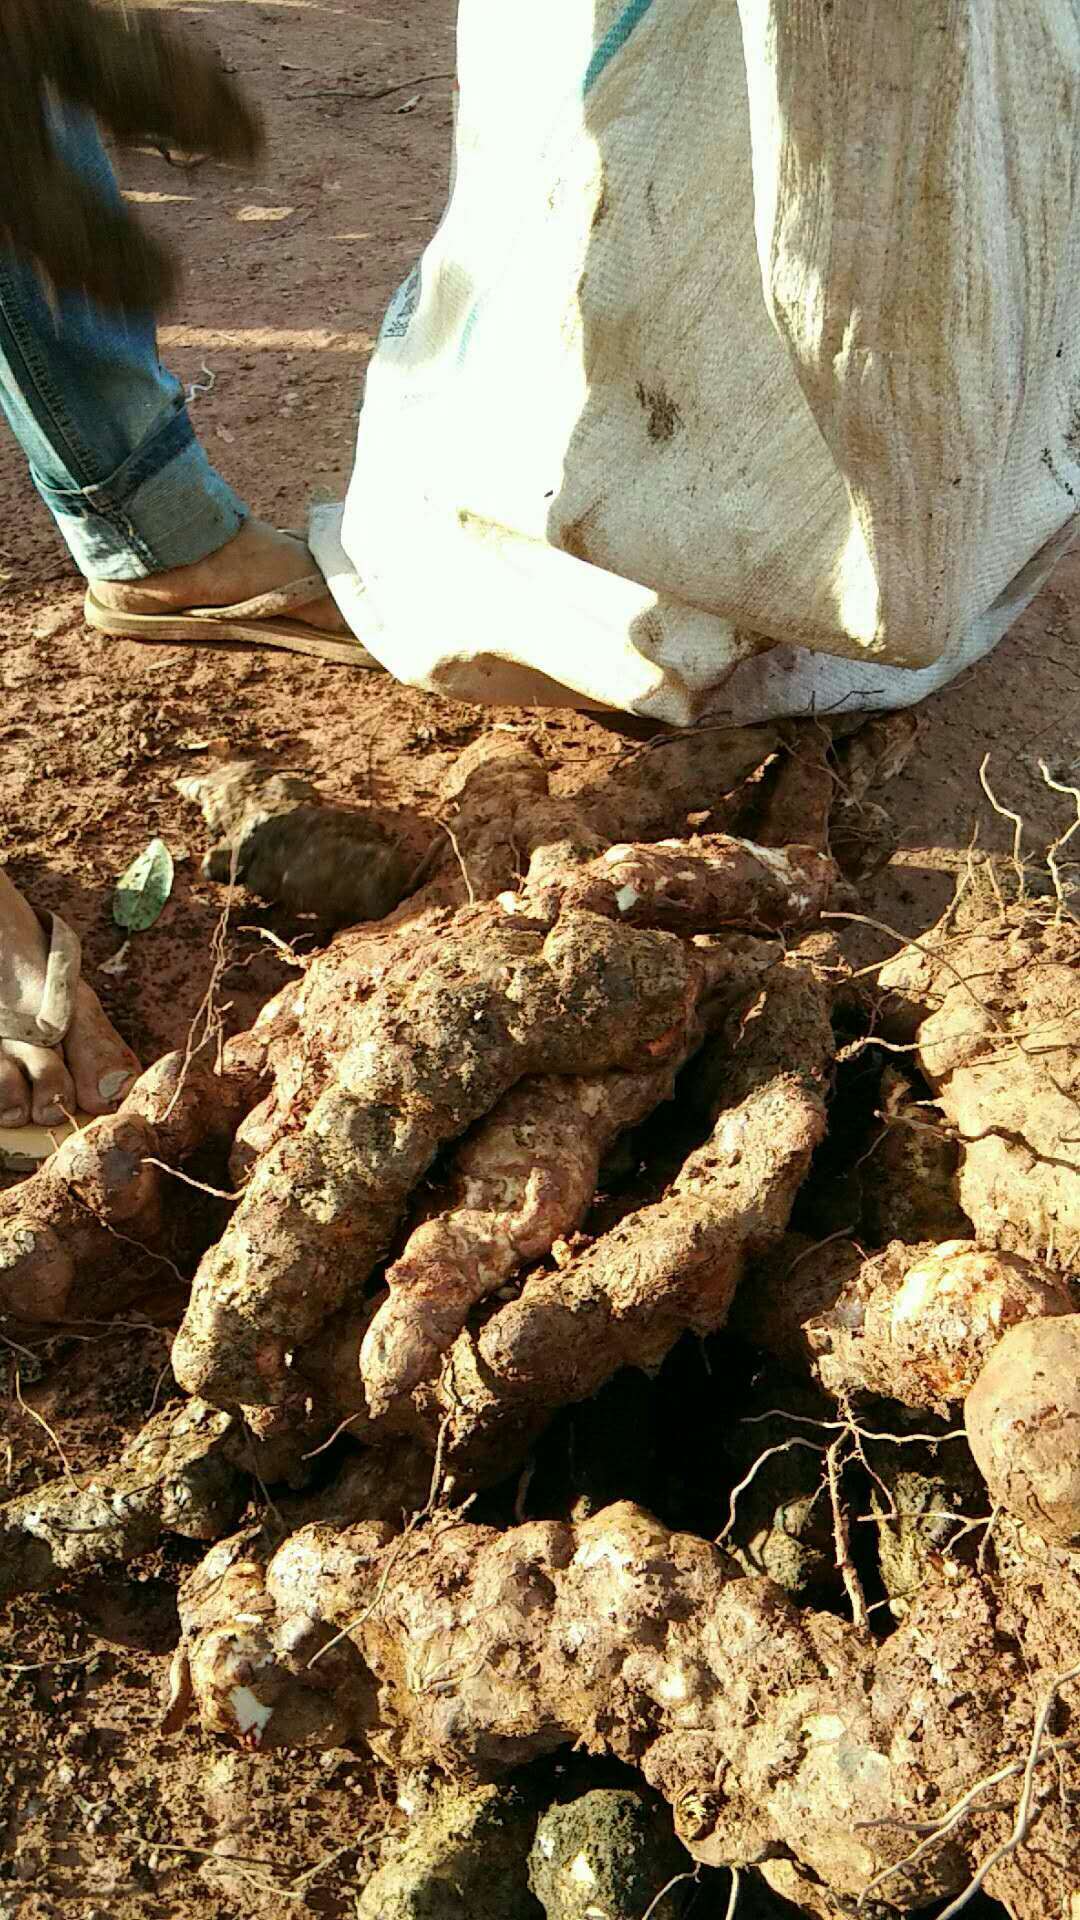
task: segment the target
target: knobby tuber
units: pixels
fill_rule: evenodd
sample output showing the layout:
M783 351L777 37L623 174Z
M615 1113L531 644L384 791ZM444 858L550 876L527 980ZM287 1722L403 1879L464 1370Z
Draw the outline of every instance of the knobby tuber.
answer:
M491 1303L482 1324L462 1329L438 1367L430 1357L438 1322L432 1301L421 1318L385 1294L335 1316L309 1346L296 1352L290 1374L296 1394L349 1418L353 1435L375 1441L397 1432L440 1444L458 1486L498 1478L519 1459L559 1406L588 1398L622 1366L655 1368L686 1329L705 1335L722 1325L746 1260L782 1234L796 1193L824 1130L824 1101L832 1055L827 988L797 958L764 968L767 950L750 941L739 956L726 953L717 979L723 989L742 974L744 989L702 1062L702 1077L718 1086L707 1140L687 1156L659 1199L621 1218L595 1239L554 1243L552 1263L529 1274L516 1298ZM382 1316L409 1339L418 1324L430 1374L408 1397L400 1396L373 1422L361 1359ZM472 1138L489 1194L498 1178L504 1135L499 1108ZM515 1146L512 1218L551 1231L552 1219L529 1215L528 1157ZM489 1222L452 1208L431 1224L450 1236L484 1234ZM468 1285L476 1239L456 1239ZM461 1272L452 1270L450 1325L459 1319Z
M511 1418L527 1429L552 1408L590 1397L621 1366L656 1367L686 1329L704 1336L722 1326L748 1259L783 1234L795 1197L825 1130L825 1095L832 1056L827 993L811 970L794 963L775 968L753 998L753 1019L740 1012L729 1016L729 1032L714 1043L724 1063L724 1094L708 1137L686 1160L661 1199L626 1216L589 1246L528 1279L518 1298L497 1309L475 1337L462 1336L452 1353L450 1379L440 1383L439 1401L451 1435L451 1453L489 1447Z
M240 1465L245 1445L234 1418L195 1399L153 1415L114 1465L86 1475L61 1477L0 1506L0 1601L22 1592L48 1588L111 1561L133 1559L155 1547L164 1533L210 1542L236 1524L246 1498L246 1479Z
M657 1069L527 1079L505 1096L455 1153L449 1179L433 1192L402 1251L385 1274L389 1294L364 1335L359 1369L371 1414L376 1417L437 1371L473 1306L494 1294L523 1264L540 1259L581 1225L595 1192L601 1162L618 1135L646 1117L672 1095L677 1070L701 1038L701 1024L719 1022L729 1003L759 986L777 952L765 943L747 938L709 955L709 1003L686 1029L682 1046Z
M6 1304L53 1320L109 1302L123 1266L178 1253L167 1173L212 1134L231 1137L239 1206L200 1266L174 1358L179 1378L206 1398L153 1424L116 1467L26 1495L1 1512L9 1589L58 1581L177 1529L209 1539L234 1523L253 1474L290 1478L271 1529L217 1544L181 1596L190 1695L208 1728L258 1747L366 1742L388 1763L482 1780L571 1744L638 1766L673 1805L681 1836L704 1863L756 1867L777 1891L824 1916L961 1899L976 1873L1016 1920L1061 1920L1080 1880L1080 1844L1069 1808L1080 1784L1080 1388L1080 1312L1069 1279L1080 1246L1077 934L1028 901L987 929L936 933L885 971L885 1037L916 1052L902 1074L855 1041L865 1085L819 1160L832 1077L835 958L818 935L790 953L752 930L800 928L835 894L825 782L845 788L852 838L867 825L859 737L760 771L779 742L772 733L679 739L594 770L552 773L520 735L496 734L466 750L441 794L441 852L419 890L385 920L340 935L229 1049L223 1075L174 1059L0 1205L0 1279ZM763 1410L737 1431L718 1491L739 1513L712 1546L627 1506L497 1531L447 1504L480 1487L508 1512L517 1470L535 1448L540 1471L515 1497L558 1512L542 1438L553 1413L623 1376L658 1410L673 1378L649 1382L682 1335L719 1330L735 1301L735 1333L779 1355L801 1383L742 1382L739 1403ZM360 1443L332 1484L311 1493L305 1461L343 1423ZM311 799L288 776L269 776L262 800L294 828ZM854 1204L825 1243L787 1228L815 1223L842 1183ZM765 1574L775 1567L789 1586L853 1614L802 1612ZM805 846L792 828L800 791L817 797ZM600 1168L620 1140L632 1193ZM229 770L211 790L228 842ZM841 1021L860 1009L854 982L843 986ZM758 1364L733 1340L721 1364Z
M1066 1544L1080 1543L1080 1319L1069 1290L1056 1276L1019 1257L960 1242L912 1249L897 1242L869 1259L849 1240L800 1250L793 1236L740 1302L739 1330L790 1365L807 1367L841 1403L855 1396L881 1397L947 1416L963 1401L969 1441L994 1501L1047 1538Z
M792 1236L758 1273L757 1283L740 1302L738 1320L742 1333L801 1371L809 1369L834 1398L859 1394L896 1400L907 1406L949 1415L973 1387L982 1367L1008 1329L1019 1322L1072 1313L1070 1292L1056 1276L1017 1255L998 1253L965 1240L912 1248L897 1242L868 1257L852 1241L838 1240L817 1249Z
M635 925L670 928L688 934L720 931L727 927L800 928L816 920L835 894L839 876L831 858L809 846L768 848L725 835L705 835L689 842L682 840L640 845L613 844L598 858L555 879L546 871L535 880L531 869L520 894L509 893L499 896L506 909L549 922L570 908L600 913Z
M176 1242L184 1237L185 1210L168 1207L169 1166L180 1166L205 1140L229 1135L255 1095L260 1067L257 1048L248 1057L237 1047L220 1074L203 1058L187 1060L179 1052L165 1056L138 1079L117 1114L98 1118L68 1138L35 1177L0 1195L0 1309L24 1321L50 1323L98 1317L135 1297L172 1265Z
M385 1276L389 1292L366 1333L360 1352L360 1372L370 1412L376 1417L436 1371L475 1304L495 1293L523 1264L546 1255L555 1243L578 1228L593 1198L601 1159L618 1133L640 1121L672 1093L678 1058L652 1071L528 1079L511 1091L456 1156L451 1189L438 1192L439 1211L416 1226Z
M1024 1322L1011 1328L991 1352L966 1401L965 1421L972 1452L987 1481L992 1498L1049 1541L1080 1547L1080 1313L1056 1318Z
M908 949L880 972L896 1037L917 1040L917 1061L961 1147L957 1197L981 1241L1072 1271L1080 1264L1080 930L1072 917L1054 917L1044 902L1022 902L997 921L960 933L943 931Z
M397 1767L431 1761L455 1778L486 1780L570 1743L637 1765L673 1805L680 1836L709 1865L759 1865L770 1879L823 1913L870 1893L905 1911L960 1894L994 1842L1008 1832L1041 1703L1080 1646L1080 1594L1075 1573L1055 1595L1050 1645L1028 1641L1024 1658L1006 1649L1025 1624L1008 1591L955 1565L913 1602L909 1616L883 1644L833 1615L798 1611L770 1581L741 1577L718 1549L622 1504L577 1525L539 1522L500 1533L443 1512L408 1537L372 1525L337 1534L315 1526L295 1534L265 1564L235 1542L216 1546L180 1596L192 1698L207 1729L269 1745L334 1745L363 1739ZM1075 1746L1048 1712L1044 1742L1032 1763L1031 1844L1005 1856L985 1884L1021 1920L1046 1920L1063 1911L1080 1872L1080 1832L1064 1808L1079 1779ZM963 1795L971 1795L963 1817L949 1817ZM916 1845L939 1822L941 1838ZM1059 1689L1076 1706L1075 1681Z
M452 930L415 976L389 974L358 1012L351 1044L336 1063L333 1081L315 1102L300 1133L279 1139L259 1161L229 1227L201 1264L173 1358L179 1380L217 1402L272 1405L290 1397L293 1356L361 1286L380 1255L388 1250L412 1192L444 1144L459 1137L523 1077L534 1073L585 1074L618 1068L640 1071L679 1057L709 981L709 956L669 935L620 927L591 914L567 914L548 934L508 922L495 908L460 911Z

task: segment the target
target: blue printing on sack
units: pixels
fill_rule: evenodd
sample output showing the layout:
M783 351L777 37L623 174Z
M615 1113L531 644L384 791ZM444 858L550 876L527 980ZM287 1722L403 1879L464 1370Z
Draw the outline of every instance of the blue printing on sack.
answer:
M595 50L583 81L583 95L588 94L653 4L653 0L628 0L628 4ZM380 339L399 338L406 335L420 297L420 265L418 261L392 300L383 323ZM472 333L478 317L478 303L474 303L464 328L458 351L459 365L465 360Z
M597 47L587 70L583 85L583 94L588 95L610 62L622 48L651 6L654 0L629 0L622 13Z

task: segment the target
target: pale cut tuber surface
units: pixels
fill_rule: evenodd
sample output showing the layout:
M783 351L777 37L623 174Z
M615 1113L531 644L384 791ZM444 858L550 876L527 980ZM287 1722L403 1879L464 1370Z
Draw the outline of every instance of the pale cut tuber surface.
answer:
M1048 1540L1067 1546L1080 1546L1080 1313L1062 1317L1014 1326L992 1350L966 1402L965 1422L972 1452L986 1479L993 1500Z
M799 1612L771 1582L737 1577L721 1552L693 1536L674 1534L641 1510L622 1504L577 1526L539 1522L501 1533L443 1514L403 1541L374 1526L336 1535L316 1526L291 1537L264 1567L234 1544L215 1548L180 1598L193 1698L206 1728L266 1745L329 1745L364 1739L396 1767L429 1761L458 1779L487 1779L572 1742L634 1764L672 1802L681 1839L708 1865L762 1865L773 1883L814 1883L816 1912L866 1895L916 1847L909 1823L938 1821L984 1775L1015 1763L1008 1783L887 1880L878 1898L904 1911L961 1893L993 1842L1007 1834L1038 1708L1080 1635L1076 1576L1058 1594L1024 1660L1001 1650L1024 1623L1008 1592L957 1568L915 1600L909 1617L883 1645L833 1615ZM1070 1746L1037 1772L1030 1844L989 1876L986 1888L1022 1920L1053 1920L1080 1874L1080 1833L1061 1800L1079 1778Z

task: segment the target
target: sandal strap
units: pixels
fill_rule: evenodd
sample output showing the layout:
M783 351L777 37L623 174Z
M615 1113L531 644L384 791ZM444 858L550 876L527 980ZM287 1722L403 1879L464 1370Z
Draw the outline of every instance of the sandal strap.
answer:
M58 914L50 914L51 936L42 995L37 1015L24 1015L0 1006L0 1040L9 1040L49 1048L57 1047L67 1034L74 1012L76 992L81 974L81 942L78 936Z
M266 619L280 616L324 598L329 590L321 573L313 572L297 580L244 601L222 606L192 608L185 611L185 617L213 620Z

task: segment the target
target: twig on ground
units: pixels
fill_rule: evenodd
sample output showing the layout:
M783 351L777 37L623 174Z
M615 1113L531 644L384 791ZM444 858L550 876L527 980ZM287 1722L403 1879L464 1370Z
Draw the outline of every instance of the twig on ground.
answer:
M453 71L419 76L395 85L373 90L344 87L311 88L289 93L286 97L291 100L300 101L325 97L344 98L373 103L411 89L444 80L453 80L457 77Z
M166 1121L170 1118L182 1093L188 1069L196 1056L212 1041L217 1042L217 1070L220 1072L224 1009L217 1009L216 998L221 979L227 967L227 942L229 923L237 880L239 848L233 847L230 859L230 870L223 906L210 941L211 966L206 989L187 1031L177 1083L163 1116Z
M65 1449L54 1430L44 1417L26 1402L22 1394L20 1370L16 1367L13 1380L15 1396L21 1410L45 1432L55 1449L62 1463L64 1474L76 1492L82 1492L74 1473Z
M212 1197L232 1202L237 1201L243 1197L243 1189L235 1191L226 1191L192 1177L162 1160L153 1156L144 1156L142 1164L154 1167L187 1185Z
M451 1408L441 1421L434 1454L431 1484L428 1499L424 1507L413 1514L391 1550L376 1592L369 1604L311 1656L306 1665L311 1668L327 1653L361 1626L376 1612L385 1594L392 1573L396 1567L402 1550L421 1526L435 1515L443 1493L445 1451L454 1412ZM474 1494L459 1508L447 1515L455 1524L474 1502ZM452 1363L448 1358L443 1371L444 1382L448 1376Z
M307 1461L317 1457L328 1450L341 1435L345 1432L357 1421L366 1417L364 1411L358 1411L341 1420L327 1439L301 1456L302 1460Z
M468 904L473 908L476 904L476 896L458 841L452 829L446 821L440 819L437 823L445 833L449 840L463 878L466 889Z
M781 1407L773 1407L760 1414L743 1417L740 1424L761 1424L771 1419L778 1418L828 1431L837 1431L860 1436L864 1440L878 1441L901 1445L923 1443L936 1445L949 1440L967 1440L967 1434L964 1428L951 1429L939 1434L923 1432L902 1435L865 1429L850 1418L827 1420L793 1413Z
M640 1920L653 1920L670 1892L688 1882L698 1885L702 1866L699 1864L692 1870L680 1873L672 1877L652 1899Z
M1063 783L1053 776L1045 760L1040 759L1038 765L1045 784L1053 791L1067 795L1073 799L1076 809L1076 820L1047 848L1046 861L1053 883L1058 903L1057 920L1069 909L1062 883L1058 855L1080 829L1080 788Z
M19 1675L54 1668L66 1668L86 1665L102 1652L103 1648L95 1648L88 1652L73 1656L41 1659L29 1662L0 1661L0 1671Z

